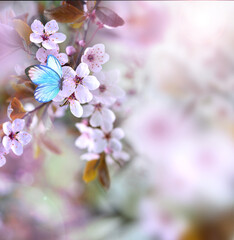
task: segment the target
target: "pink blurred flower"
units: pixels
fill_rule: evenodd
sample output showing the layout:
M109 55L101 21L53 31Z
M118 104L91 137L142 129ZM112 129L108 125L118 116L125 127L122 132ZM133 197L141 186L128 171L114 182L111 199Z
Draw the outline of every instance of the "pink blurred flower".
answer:
M99 88L93 91L92 92L92 93L99 102L104 104L107 105L111 105L118 99L123 97L124 96L124 92L118 85L119 76L118 71L110 71L106 72L101 72L94 74L100 83L100 84Z
M113 126L113 122L114 122L116 118L114 113L108 108L104 105L94 99L90 104L84 106L83 108L84 110L83 117L91 117L90 119L90 123L92 127L96 127L101 126L102 130L107 131L105 132L111 131L111 130Z
M6 160L5 155L6 155L10 152L8 151L4 148L2 144L0 144L0 166L1 168L4 164L5 166Z

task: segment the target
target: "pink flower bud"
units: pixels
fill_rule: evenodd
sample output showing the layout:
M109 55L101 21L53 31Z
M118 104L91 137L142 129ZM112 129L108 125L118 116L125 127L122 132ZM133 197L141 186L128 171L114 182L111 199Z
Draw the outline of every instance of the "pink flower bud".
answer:
M71 56L75 54L76 53L76 49L72 46L67 46L66 48L66 52L68 56Z
M86 44L84 40L80 40L79 43L80 46L84 47Z

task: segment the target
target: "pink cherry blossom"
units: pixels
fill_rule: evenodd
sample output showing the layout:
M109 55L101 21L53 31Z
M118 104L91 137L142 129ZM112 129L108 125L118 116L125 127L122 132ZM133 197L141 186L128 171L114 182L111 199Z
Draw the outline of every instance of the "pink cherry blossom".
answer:
M101 126L102 130L107 131L105 132L111 131L111 130L113 127L113 122L114 122L116 118L114 113L106 106L99 102L94 99L90 104L84 106L83 108L84 112L82 117L90 117L90 123L92 127L97 127Z
M117 152L118 154L122 149L122 143L119 141L124 137L124 133L122 129L120 128L116 128L111 131L105 132L104 130L104 138L107 144L105 151L107 154L111 154L115 153L115 155L118 156Z
M102 70L102 66L101 65L105 63L109 60L109 56L106 52L105 54L105 46L102 44L97 44L90 48L91 47L86 48L86 49L83 56L81 57L81 61L84 63L86 63L91 71L96 73L101 71Z
M6 160L5 155L6 155L10 152L8 151L4 148L2 144L0 144L0 166L1 168L4 164L5 166Z
M124 92L118 85L119 76L119 72L114 70L112 71L104 72L100 72L93 75L97 77L97 78L100 83L100 84L99 88L93 91L92 92L92 93L99 102L104 104L107 105L111 105L116 102L117 99L123 98L125 93Z
M47 49L56 49L57 44L60 43L64 42L66 40L66 36L62 33L56 33L59 29L57 22L54 20L47 22L45 26L38 20L34 20L34 21L31 26L33 33L30 34L30 41L36 43L42 43L42 46Z
M59 61L61 65L63 65L67 63L68 61L68 56L64 53L59 53L59 48L57 44L56 49L49 49L47 50L43 48L39 48L37 52L36 51L36 56L37 60L41 62L41 64L46 65L48 55L52 55L56 57Z
M11 149L15 154L19 156L22 155L23 151L23 146L28 144L31 140L31 138L32 138L30 134L24 131L22 131L25 125L25 120L21 119L15 119L12 123L10 122L5 122L3 125L3 132L7 135L3 137L2 143L6 151L8 151Z
M83 109L81 105L82 104L89 102L92 100L93 96L90 91L90 90L94 90L98 88L99 87L99 83L95 76L89 76L90 72L86 63L81 63L77 68L75 72L71 67L65 66L62 68L63 72L63 77L64 81L63 82L62 89L54 100L56 102L64 101L70 104L70 109L73 115L77 117L81 117L83 113Z
M105 141L103 132L99 129L94 129L89 127L82 123L77 123L76 126L77 128L81 133L80 137L78 137L75 143L76 146L82 149L83 149L87 148L89 152L95 153L99 153L103 152L106 146L106 141Z

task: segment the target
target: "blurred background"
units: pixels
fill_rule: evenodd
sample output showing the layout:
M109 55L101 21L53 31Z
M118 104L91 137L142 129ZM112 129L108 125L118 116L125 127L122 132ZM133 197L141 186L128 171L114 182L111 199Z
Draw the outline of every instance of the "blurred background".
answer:
M35 141L26 148L23 157L8 156L7 164L0 170L0 240L164 240L234 240L234 53L234 2L203 2L103 1L102 6L108 6L125 20L125 26L114 29L101 29L91 44L104 43L111 60L104 66L105 70L117 69L121 72L120 84L127 93L124 101L116 104L117 121L116 126L122 127L126 133L124 148L131 158L120 167L116 164L110 165L111 187L107 192L96 181L86 184L81 179L85 163L79 159L82 152L73 146L79 132L73 127L75 119L68 112L63 118L54 120L54 125L44 137L44 145ZM0 30L0 117L1 123L7 120L6 111L17 75L22 74L25 67L32 65L32 58L16 46L9 21L13 17L27 13L29 26L50 5L50 1L43 2L37 1L0 1ZM66 33L69 41L70 30L66 24L60 24L60 32ZM48 146L48 142L53 142L52 146ZM63 53L67 43L62 48ZM23 103L28 103L26 98Z

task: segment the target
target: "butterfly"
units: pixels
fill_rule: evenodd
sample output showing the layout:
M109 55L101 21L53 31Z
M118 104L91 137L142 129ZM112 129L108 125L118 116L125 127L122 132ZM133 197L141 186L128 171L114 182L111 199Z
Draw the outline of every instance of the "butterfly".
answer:
M34 93L34 96L37 101L43 103L48 102L55 98L61 89L62 87L62 69L61 65L56 57L52 55L48 55L47 59L47 63L45 67L45 65L34 65L27 68L26 68L25 72L26 74L33 83L37 85L37 87Z

